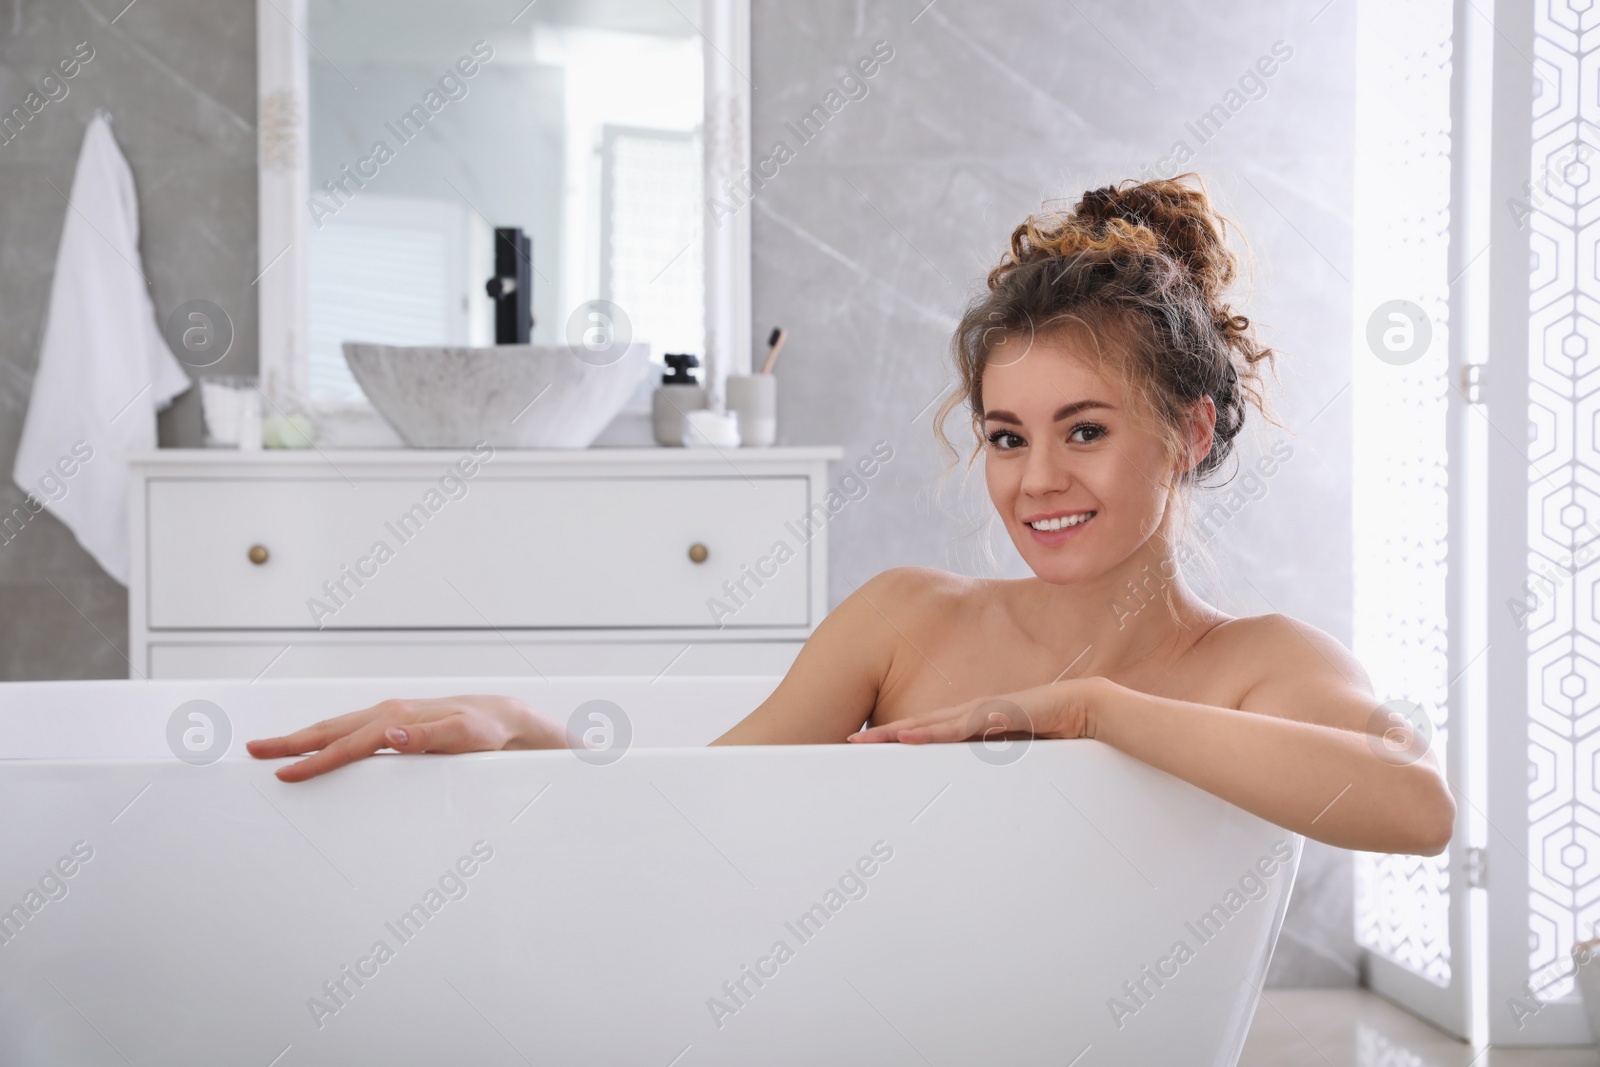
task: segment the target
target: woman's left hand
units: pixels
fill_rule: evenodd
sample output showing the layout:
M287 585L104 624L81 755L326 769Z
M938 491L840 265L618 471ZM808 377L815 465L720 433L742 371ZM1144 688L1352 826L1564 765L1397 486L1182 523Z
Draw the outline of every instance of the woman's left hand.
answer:
M1093 738L1095 720L1108 688L1115 685L1104 678L1093 677L1061 681L1000 695L975 699L863 729L847 739L852 742L898 742L912 744L1035 737L1042 738Z

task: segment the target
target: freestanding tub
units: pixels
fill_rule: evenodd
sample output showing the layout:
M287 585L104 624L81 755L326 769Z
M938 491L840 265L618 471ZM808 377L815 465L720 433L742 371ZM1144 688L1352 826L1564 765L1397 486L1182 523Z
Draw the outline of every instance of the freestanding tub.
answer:
M242 744L392 695L462 692L461 680L22 683L0 688L0 1064L12 1065L607 1064L1138 1065L1234 1065L1240 1053L1298 865L1301 839L1094 741L932 746L665 747L702 744L758 703L776 679L606 679L478 680L471 690L520 694L561 719L592 699L608 700L611 737L633 736L631 749L376 758L306 784L283 785ZM200 752L206 728L226 755Z

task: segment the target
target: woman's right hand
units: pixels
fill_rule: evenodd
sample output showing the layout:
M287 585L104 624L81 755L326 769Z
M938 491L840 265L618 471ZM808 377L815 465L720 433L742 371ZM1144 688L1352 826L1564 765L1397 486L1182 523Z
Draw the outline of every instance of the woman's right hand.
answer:
M276 776L284 782L297 782L321 775L389 747L400 753L458 753L512 749L542 749L575 747L562 728L519 699L492 695L469 695L430 699L395 699L311 725L288 735L249 741L246 747L253 756L267 760L315 752L311 757L278 769Z

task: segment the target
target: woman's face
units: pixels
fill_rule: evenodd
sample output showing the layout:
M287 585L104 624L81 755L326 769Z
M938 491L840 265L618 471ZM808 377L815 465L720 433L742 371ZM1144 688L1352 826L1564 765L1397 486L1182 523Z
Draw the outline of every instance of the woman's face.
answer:
M1078 582L1108 574L1139 550L1157 529L1166 510L1174 478L1166 448L1149 425L1142 423L1119 382L1101 375L1088 360L1078 357L1072 337L1035 338L1020 357L1006 353L1018 345L999 345L983 372L985 471L990 497L1021 555L1039 578L1054 585Z

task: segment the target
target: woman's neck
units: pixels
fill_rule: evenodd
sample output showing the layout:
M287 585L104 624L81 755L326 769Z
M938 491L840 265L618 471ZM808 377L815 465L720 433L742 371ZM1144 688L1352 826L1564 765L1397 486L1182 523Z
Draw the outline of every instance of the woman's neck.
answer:
M1035 577L1010 583L1008 610L1015 625L1035 643L1051 650L1063 665L1063 678L1113 674L1153 657L1181 652L1226 615L1200 599L1188 586L1171 554L1154 541L1113 570L1090 581L1056 585Z

